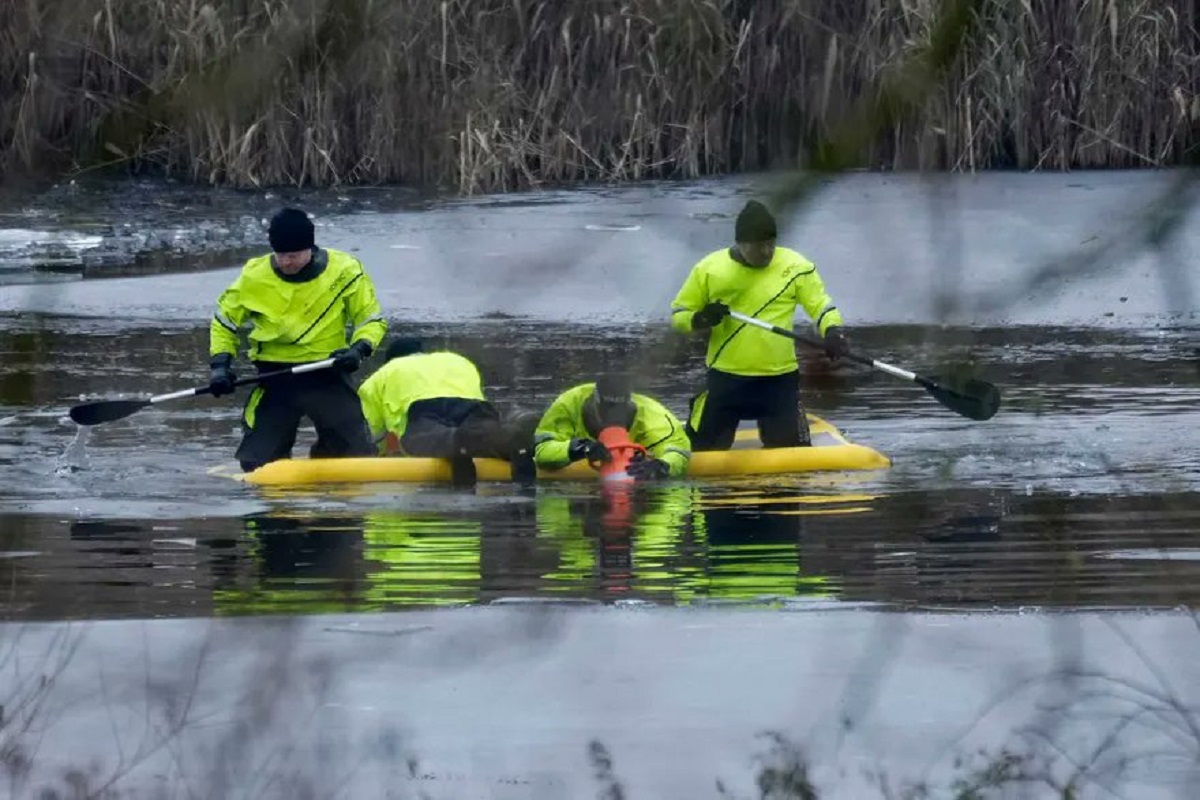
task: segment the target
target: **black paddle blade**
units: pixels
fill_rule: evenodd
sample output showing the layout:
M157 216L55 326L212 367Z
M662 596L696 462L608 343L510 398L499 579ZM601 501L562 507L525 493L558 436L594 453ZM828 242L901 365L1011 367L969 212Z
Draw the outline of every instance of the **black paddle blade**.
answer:
M1000 390L995 385L989 382L973 378L967 378L955 381L938 382L918 376L918 380L935 399L944 406L967 418L979 421L990 419L997 413L1001 402Z
M70 418L79 425L88 426L109 422L125 418L150 405L150 401L142 400L117 400L115 401L95 401L78 405L71 408L69 412Z

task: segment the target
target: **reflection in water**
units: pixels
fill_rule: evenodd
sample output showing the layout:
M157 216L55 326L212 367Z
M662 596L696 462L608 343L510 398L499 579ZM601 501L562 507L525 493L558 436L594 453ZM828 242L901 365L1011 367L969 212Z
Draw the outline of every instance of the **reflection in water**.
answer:
M274 512L245 518L245 541L230 548L220 560L214 558L214 570L220 577L215 588L218 612L226 614L387 610L478 602L514 575L522 575L521 536L508 535L503 515L481 519L426 512L379 510L358 514L318 517Z
M659 486L628 489L628 497L607 492L578 498L544 495L538 501L538 533L558 542L563 558L562 568L553 576L570 586L591 579L596 592L611 598L618 594L659 602L682 603L708 599L744 600L763 597L825 594L825 578L805 576L801 569L798 547L802 521L784 514L795 504L772 504L776 498L760 497L771 506L758 508L749 496L736 508L706 505L707 491L694 486ZM614 505L622 510L622 527L614 526Z
M144 525L104 520L91 520L83 519L70 522L69 533L71 539L80 540L107 539L123 539L127 541L135 541L134 534L141 533L144 529Z
M704 521L709 551L706 594L715 599L740 599L762 596L831 598L836 588L826 576L811 574L806 567L799 548L807 519L799 513L813 511L802 506L803 499L782 497L743 497L737 506L700 504L700 514Z
M689 485L603 487L577 494L537 493L534 504L536 537L529 536L528 504L504 503L479 516L426 511L373 510L362 513L318 516L277 511L245 517L243 536L236 540L210 540L216 612L230 614L383 610L483 602L522 596L585 596L605 601L628 600L675 603L835 596L836 581L804 570L800 541L808 518L796 511L817 512L819 503L838 513L838 497L743 495L736 507L722 503L726 498ZM855 495L848 501L858 504L870 499Z
M476 598L479 585L484 522L476 520L459 520L432 514L416 514L393 511L375 511L364 516L364 546L363 559L367 573L367 586L364 596L364 607L373 610L417 605L423 606L470 602Z
M273 512L245 517L243 541L224 544L225 555L214 558L214 574L220 575L215 591L219 613L307 612L383 610L478 602L489 580L489 567L505 576L509 559L485 552L504 548L507 519L499 514L482 519L429 512L374 510L365 513L315 517L307 513Z
M240 539L209 542L213 550L214 604L217 614L240 614L349 611L360 607L363 579L361 557L363 534L361 522L353 517L324 517L269 513L248 516L243 520L244 532Z
M590 595L607 600L629 599L670 600L671 587L662 578L664 572L673 571L681 578L696 569L689 503L689 488L637 487L630 485L605 486L591 493L565 496L544 491L537 496L537 535L552 545L558 553L558 564L544 576L552 583L552 591L570 591L572 586L587 585Z
M1166 503L1160 498L1027 497L999 492L915 493L876 497L797 482L754 489L689 485L642 486L615 496L587 483L541 487L529 494L492 486L469 495L444 489L397 492L374 498L388 508L370 508L369 497L350 491L335 504L328 496L315 507L294 497L271 510L236 519L200 518L174 522L12 515L0 532L0 618L53 619L390 610L526 598L670 604L769 603L794 607L797 601L885 604L891 607L986 608L1036 605L1153 607L1200 606L1200 561L1194 557L1200 501L1193 492Z

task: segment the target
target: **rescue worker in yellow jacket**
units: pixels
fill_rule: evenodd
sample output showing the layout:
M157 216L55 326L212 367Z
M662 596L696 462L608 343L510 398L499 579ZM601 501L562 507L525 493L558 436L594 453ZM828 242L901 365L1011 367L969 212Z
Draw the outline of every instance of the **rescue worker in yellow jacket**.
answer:
M364 415L379 454L449 458L462 456L508 458L507 440L497 411L486 399L479 370L473 362L459 354L447 351L423 352L423 341L415 338L401 338L392 342L387 349L385 364L363 382L358 391Z
M691 455L691 446L683 425L669 410L650 397L631 392L628 377L609 373L595 382L578 385L560 394L543 415L534 434L534 461L541 469L556 470L582 459L601 463L611 457L605 446L596 439L602 429L614 425L625 428L633 442L646 448L647 459L632 462L626 470L637 481L685 476Z
M331 358L337 359L332 368L275 378L259 385L250 393L243 414L243 438L235 456L247 472L274 460L290 457L301 418L310 418L318 436L310 454L314 457L366 456L374 453L356 392L347 379L380 343L387 328L371 281L358 260L347 253L316 246L313 223L303 211L286 207L271 219L268 234L272 253L248 261L235 281L220 295L210 329L210 389L214 397L233 393L236 378L233 367L243 328L248 327L248 357L260 373L284 370L295 365Z
M799 369L793 341L780 335L730 319L730 309L791 330L797 305L803 308L823 336L828 357L837 358L848 352L841 313L834 305L814 264L794 250L776 246L777 229L775 219L763 204L750 200L736 218L734 246L708 254L694 266L671 305L672 328L685 333L700 333L708 337L706 390L693 398L687 428L695 451L730 449L740 420L756 420L764 448L811 445L808 426L799 395Z

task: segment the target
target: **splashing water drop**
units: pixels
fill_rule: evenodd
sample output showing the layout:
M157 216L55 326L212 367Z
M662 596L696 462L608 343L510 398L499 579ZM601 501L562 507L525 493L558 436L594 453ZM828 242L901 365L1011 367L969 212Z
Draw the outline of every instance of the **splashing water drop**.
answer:
M56 475L68 475L89 468L90 464L86 449L86 445L90 432L90 428L83 426L78 426L74 437L58 460L55 470Z

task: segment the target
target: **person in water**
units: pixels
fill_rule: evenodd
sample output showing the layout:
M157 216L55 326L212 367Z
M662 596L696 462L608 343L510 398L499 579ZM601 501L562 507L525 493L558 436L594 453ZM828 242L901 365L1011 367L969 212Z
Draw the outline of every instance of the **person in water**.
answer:
M688 427L692 445L697 451L730 449L740 420L757 420L760 439L767 448L811 445L806 417L799 396L799 368L793 341L784 336L736 321L728 315L731 309L791 331L797 306L802 307L823 335L827 356L835 359L849 352L840 311L834 305L814 264L796 251L776 246L777 223L766 207L754 200L747 202L736 219L734 246L712 252L695 264L671 305L671 325L679 331L708 337L706 389L692 399Z
M344 252L316 246L314 226L305 211L286 207L272 218L267 233L272 253L248 260L236 280L220 295L210 329L210 391L215 397L234 393L236 377L233 366L243 327L248 327L248 357L260 373L283 370L300 364L334 358L333 368L277 377L256 386L247 399L242 418L243 436L236 454L243 470L250 471L269 462L291 456L301 418L308 417L316 428L317 440L309 452L312 457L366 456L374 452L357 395L348 378L377 347L387 330L372 282L358 259Z
M691 455L691 446L683 424L667 409L653 398L631 392L629 378L620 374L606 374L593 383L580 384L561 393L543 414L534 434L534 459L538 467L548 470L560 469L575 461L604 462L610 457L606 447L597 438L604 427L617 426L627 430L631 441L644 447L648 457L628 464L627 473L638 481L682 476L686 474Z

